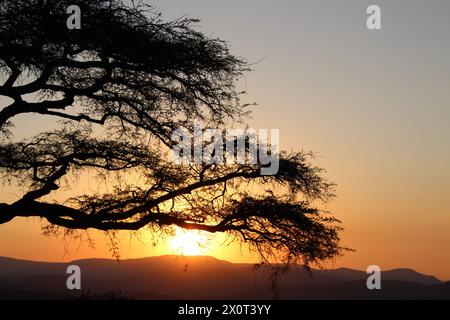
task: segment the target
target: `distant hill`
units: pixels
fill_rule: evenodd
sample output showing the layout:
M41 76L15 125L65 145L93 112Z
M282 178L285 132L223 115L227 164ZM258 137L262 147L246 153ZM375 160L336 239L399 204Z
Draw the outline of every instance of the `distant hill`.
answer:
M184 257L166 255L164 256L116 261L111 259L91 259L79 260L68 263L54 263L20 260L0 257L0 299L65 299L80 296L80 291L69 291L66 287L66 267L72 263L80 266L82 274L82 288L84 294L102 294L116 289L125 292L128 297L138 299L272 299L274 295L270 288L270 271L266 268L254 269L252 264L236 264L206 256ZM450 299L450 282L444 283L432 276L424 275L410 269L396 269L382 272L382 289L370 291L366 287L367 274L362 271L343 268L331 270L312 270L310 275L300 266L293 266L288 273L281 276L279 282L279 298L284 299Z

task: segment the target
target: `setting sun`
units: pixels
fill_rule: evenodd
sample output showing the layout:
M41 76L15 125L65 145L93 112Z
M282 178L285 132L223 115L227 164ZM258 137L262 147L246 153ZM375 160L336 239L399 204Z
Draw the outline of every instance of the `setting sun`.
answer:
M193 230L187 231L177 228L173 237L170 241L170 245L173 250L178 254L187 255L191 256L194 255L204 255L209 251L208 244L208 239L207 235L203 232L197 230Z

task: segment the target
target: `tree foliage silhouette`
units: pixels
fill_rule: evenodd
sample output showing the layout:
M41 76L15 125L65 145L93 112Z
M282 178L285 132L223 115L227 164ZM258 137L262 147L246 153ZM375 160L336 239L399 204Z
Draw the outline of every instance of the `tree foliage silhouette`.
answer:
M322 177L323 170L312 165L309 152L281 153L279 172L272 176L260 176L261 164L253 165L175 165L167 156L173 145L171 134L177 128L192 130L193 121L201 121L219 129L246 119L249 105L241 103L236 83L248 67L244 60L231 54L227 43L206 36L193 27L197 20L183 18L167 22L153 9L140 4L130 7L117 0L5 0L0 3L0 64L2 105L0 109L0 173L3 182L21 186L24 192L12 203L0 203L0 223L6 223L17 217L39 217L48 221L51 226L82 230L138 230L146 226L165 231L174 226L211 232L225 232L259 252L265 261L273 254L284 262L300 262L306 264L336 257L344 251L340 245L338 221L312 204L333 198L334 185ZM60 126L23 141L16 141L14 134L15 116L34 113L37 122L42 116L60 121ZM69 178L84 174L95 175L108 183L108 189L76 195L78 181ZM79 4L82 14L82 27L79 31L66 29L66 7ZM71 196L63 201L54 195L62 189L71 189Z

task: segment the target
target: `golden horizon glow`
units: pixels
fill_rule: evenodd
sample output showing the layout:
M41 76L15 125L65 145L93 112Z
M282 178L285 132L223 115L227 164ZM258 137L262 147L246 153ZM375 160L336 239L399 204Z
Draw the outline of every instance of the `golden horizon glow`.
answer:
M186 256L192 256L205 255L209 252L210 248L208 246L208 237L204 232L196 230L184 230L180 228L175 228L175 235L169 241L170 247L176 254L180 254Z

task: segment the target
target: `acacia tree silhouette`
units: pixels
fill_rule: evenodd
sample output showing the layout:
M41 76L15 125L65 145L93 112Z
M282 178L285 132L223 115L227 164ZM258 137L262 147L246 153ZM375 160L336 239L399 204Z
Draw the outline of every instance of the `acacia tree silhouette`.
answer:
M266 261L273 255L283 262L300 262L306 265L335 257L346 250L339 245L339 221L312 205L316 200L325 201L333 197L334 185L322 177L322 169L311 165L309 153L281 153L278 173L272 176L260 176L261 165L224 165L208 164L176 165L166 157L173 144L171 133L178 128L192 129L193 121L202 121L217 129L244 120L248 114L248 105L241 103L235 83L249 67L244 60L231 54L226 42L208 37L191 26L198 20L183 18L168 22L163 21L160 14L141 4L130 7L117 0L5 0L0 3L0 68L2 80L0 95L5 96L0 112L0 172L3 182L17 184L24 188L23 194L12 203L0 203L0 224L6 223L17 217L39 217L47 220L51 226L65 229L138 230L144 227L167 230L174 226L211 232L226 232L259 252ZM13 131L13 117L22 114L36 114L61 120L63 126L22 141L15 141ZM75 195L77 181L66 178L86 173L104 178L109 184L108 190ZM66 29L66 8L74 4L80 6L82 14L82 27L79 31ZM63 187L72 189L72 195L64 201L56 202L54 194ZM137 173L140 182L132 182Z

